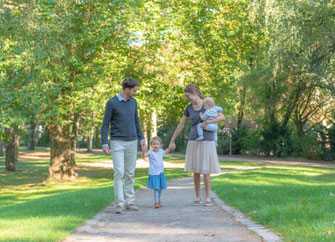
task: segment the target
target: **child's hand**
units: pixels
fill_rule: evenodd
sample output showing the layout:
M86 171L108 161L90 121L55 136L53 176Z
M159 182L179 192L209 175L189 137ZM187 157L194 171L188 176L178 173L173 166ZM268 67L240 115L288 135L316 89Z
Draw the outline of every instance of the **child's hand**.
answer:
M199 116L203 114L201 111L199 114Z

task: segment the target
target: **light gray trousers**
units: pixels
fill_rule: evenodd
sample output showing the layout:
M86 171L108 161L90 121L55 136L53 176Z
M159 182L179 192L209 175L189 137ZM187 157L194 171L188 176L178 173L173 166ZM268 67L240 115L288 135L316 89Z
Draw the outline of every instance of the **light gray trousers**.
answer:
M134 203L135 198L134 185L134 180L136 164L137 156L137 140L130 141L110 140L110 146L114 169L114 184L115 206L122 206ZM122 183L124 178L124 184Z

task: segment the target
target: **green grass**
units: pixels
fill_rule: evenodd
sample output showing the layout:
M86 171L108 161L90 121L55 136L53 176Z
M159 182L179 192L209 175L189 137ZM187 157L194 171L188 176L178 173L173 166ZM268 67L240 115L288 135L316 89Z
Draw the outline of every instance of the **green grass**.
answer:
M31 162L22 162L16 164L17 171L13 172L4 172L4 158L0 157L0 241L58 241L63 239L70 234L81 224L96 214L111 203L114 199L113 188L113 169L96 167L86 167L81 164L106 160L106 156L98 156L87 155L87 157L77 159L79 177L76 181L59 183L51 181L47 181L49 161L38 160ZM146 186L148 175L148 168L136 168L135 190ZM165 174L167 179L173 179L189 175L181 169L165 169Z
M335 233L335 196L331 196L335 193L335 170L309 167L277 167L264 168L239 172L235 172L223 175L213 178L212 183L212 188L220 198L224 200L227 204L241 211L252 219L283 235L285 241L335 241L334 235L328 235L329 230Z

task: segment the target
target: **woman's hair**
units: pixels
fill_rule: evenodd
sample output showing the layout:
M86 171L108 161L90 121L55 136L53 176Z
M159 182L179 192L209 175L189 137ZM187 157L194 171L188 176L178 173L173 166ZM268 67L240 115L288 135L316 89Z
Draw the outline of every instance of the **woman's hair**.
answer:
M136 86L140 86L139 82L134 79L130 77L127 77L122 83L122 88L123 90L127 88L130 88L131 89Z
M202 99L203 99L203 95L202 94L196 85L192 84L187 85L184 89L184 92L191 94L195 93Z
M213 98L211 97L207 97L203 100L203 104L214 106L215 104L215 102Z
M162 145L163 145L162 142L161 138L158 136L154 136L156 137L152 137L150 141L150 145L151 144L155 141L157 141Z

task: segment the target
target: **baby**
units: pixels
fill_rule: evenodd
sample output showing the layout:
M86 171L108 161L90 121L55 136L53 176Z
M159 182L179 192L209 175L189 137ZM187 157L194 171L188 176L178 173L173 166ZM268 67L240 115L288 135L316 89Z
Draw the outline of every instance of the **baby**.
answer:
M205 110L207 110L203 113L204 114L200 113L200 119L204 121L208 119L210 120L214 119L218 116L218 112L222 112L222 108L215 105L214 99L210 97L206 97L203 101L203 105ZM208 123L205 129L206 131L210 131L214 132L214 140L217 144L217 135L218 123L210 123L209 125ZM204 139L203 134L203 130L201 127L202 122L197 125L197 130L199 137L195 140L199 141Z

